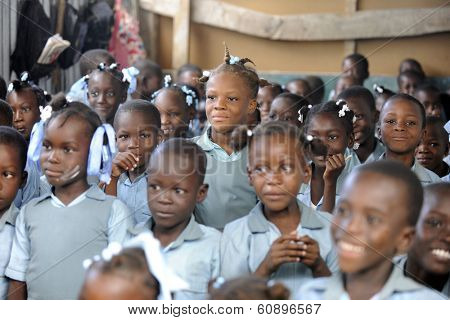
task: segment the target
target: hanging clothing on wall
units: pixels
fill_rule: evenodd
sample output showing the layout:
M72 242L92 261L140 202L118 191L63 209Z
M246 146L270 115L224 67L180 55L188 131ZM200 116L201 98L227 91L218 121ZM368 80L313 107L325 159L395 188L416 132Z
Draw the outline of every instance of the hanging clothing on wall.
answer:
M22 0L19 6L19 11L16 47L11 57L11 70L19 75L24 71L29 71L32 80L36 81L40 78L49 74L54 66L50 65L38 65L37 61L48 40L52 34L50 19L46 14L42 6L38 0Z
M115 0L115 5L114 9L115 13L115 20L114 27L110 43L109 44L109 50L113 55L118 63L124 68L131 66L135 62L140 59L144 59L146 57L146 53L142 39L139 34L139 23L122 5L122 0Z

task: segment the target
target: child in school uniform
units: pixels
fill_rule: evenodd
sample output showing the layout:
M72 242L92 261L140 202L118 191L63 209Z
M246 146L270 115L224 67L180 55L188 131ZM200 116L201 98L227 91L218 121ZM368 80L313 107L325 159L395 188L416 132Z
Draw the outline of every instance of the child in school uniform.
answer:
M87 269L84 282L79 295L79 300L172 300L172 293L186 288L187 283L173 273L173 272L167 265L162 254L159 241L155 239L150 232L145 232L128 241L122 246L118 243L110 243L108 247L102 251L101 255L98 255L91 259L84 260L83 264Z
M127 100L127 91L130 83L128 78L118 69L118 65L114 63L109 66L102 62L85 78L88 86L88 99L89 105L99 116L103 123L107 123L113 125L115 114L119 106Z
M15 205L13 201L20 187L26 182L27 174L25 170L27 148L27 144L23 136L14 129L0 125L0 300L6 299L9 285L8 280L5 276L5 270L9 261L14 236L16 220L19 210Z
M131 95L131 99L137 99L150 100L153 93L160 89L162 84L163 77L163 73L161 67L156 63L150 60L146 59L138 59L133 65L139 72L136 78L136 89Z
M423 136L426 123L425 111L420 102L413 97L406 94L397 94L388 99L381 110L380 121L379 135L386 148L386 152L379 159L397 160L401 162L415 173L423 185L440 181L439 177L433 172L423 167L419 162L415 160L415 151Z
M16 222L16 230L9 264L5 273L10 280L9 297L15 299L76 299L82 283L83 275L82 261L95 255L113 241L122 242L127 237L127 229L131 227L129 211L123 203L115 198L106 195L95 185L90 186L87 181L88 172L99 176L102 181L108 182L111 165L110 158L104 154L114 152L114 134L110 126L101 124L100 118L92 111L82 111L78 108L69 107L52 114L46 121L40 159L41 168L52 188L52 192L31 201L22 208ZM108 145L104 145L105 133L108 138Z
M383 144L375 137L375 128L378 121L375 106L375 101L371 92L367 89L361 86L355 86L345 90L337 97L346 101L350 109L354 112L353 127L354 140L353 149L347 149L346 156L352 154L356 161L356 165L377 161L379 158L385 151Z
M444 122L445 118L445 114L444 107L441 100L440 93L439 89L433 85L427 84L420 85L415 91L413 96L420 101L425 108L426 115L429 116L441 118Z
M450 183L439 183L427 185L424 189L424 202L418 222L416 226L416 232L410 249L407 255L402 257L398 263L404 271L404 275L439 292L450 298L450 190Z
M182 138L192 138L194 133L188 128L195 115L195 110L197 109L199 101L199 95L195 88L188 85L183 85L173 84L170 75L166 75L165 80L164 87L153 94L151 100L158 110L161 116L161 129L165 140L175 137Z
M116 142L118 151L113 160L111 179L110 183L105 186L105 193L117 197L127 205L133 215L135 224L147 221L151 215L148 207L147 192L147 174L146 170L151 154L158 144L162 139L160 129L161 124L159 112L153 104L144 100L137 99L128 101L119 107L115 117L114 124L116 136Z
M206 299L208 290L208 282L219 275L219 252L220 232L212 228L197 223L193 215L195 205L205 199L208 189L208 185L204 183L207 157L201 148L193 142L179 138L172 138L157 147L152 155L148 169L148 193L149 205L152 216L145 224L137 226L131 233L135 234L151 231L161 244L164 256L168 264L178 276L188 283L189 288L175 293L175 299Z
M16 80L9 84L6 100L13 110L13 127L23 135L28 144L29 143L33 127L40 119L40 107L44 107L49 99L43 90L30 81L28 72L21 73L20 79ZM26 170L28 173L27 181L24 187L20 189L16 196L15 204L19 209L28 202L39 195L40 175L40 171L36 162L27 160Z
M205 76L200 79L206 86L206 112L208 120L211 125L202 135L193 139L206 153L208 160L208 167L206 172L205 181L209 186L208 195L204 201L197 205L195 212L196 219L201 223L221 230L227 223L245 215L253 208L257 201L256 195L249 183L246 174L247 148L235 153L231 145L233 129L237 126L246 124L248 116L253 113L257 106L257 96L260 80L256 72L244 65L251 60L247 58L242 59L232 56L226 47L225 62L212 71L209 76Z
M340 272L326 278L315 279L304 285L296 295L296 299L333 300L402 300L443 299L439 294L414 281L403 276L403 270L395 265L392 260L397 255L404 253L409 249L414 235L416 223L422 206L423 192L420 182L414 174L400 163L392 161L377 161L355 168L345 182L342 193L334 213L331 233L337 249Z
M412 70L407 70L402 72L397 76L398 92L399 93L407 94L413 96L415 91L421 85L425 79L424 76L417 72Z
M341 191L341 186L345 178L352 169L358 164L358 160L352 155L345 157L346 150L353 147L354 138L353 131L353 123L354 113L349 108L345 101L341 100L339 102L331 101L314 106L307 111L306 119L303 122L304 130L314 143L311 143L307 151L307 156L311 161L312 173L311 180L303 183L300 189L298 197L305 204L315 209L331 213Z
M269 120L269 115L272 103L278 95L283 93L283 88L278 84L274 83L270 83L267 85L259 87L257 98L258 106L260 112L261 118L261 122L265 122Z
M221 275L227 279L251 274L280 281L292 291L296 292L304 281L313 277L330 276L332 271L337 271L336 256L329 233L331 214L316 211L302 203L296 197L301 184L308 181L311 171L305 159L300 131L294 126L278 121L269 121L259 126L252 132L248 132L249 146L248 173L249 179L260 201L247 215L226 225L221 240Z
M269 120L274 120L285 121L299 128L303 127L302 126L302 117L307 116L300 113L308 110L312 106L308 100L301 96L295 94L289 93L282 93L274 99L270 108L269 116Z
M450 175L450 166L443 159L449 154L449 149L448 134L444 128L444 124L440 118L436 117L427 117L426 122L425 131L420 143L415 152L415 158L423 167L436 173L443 181L445 177Z

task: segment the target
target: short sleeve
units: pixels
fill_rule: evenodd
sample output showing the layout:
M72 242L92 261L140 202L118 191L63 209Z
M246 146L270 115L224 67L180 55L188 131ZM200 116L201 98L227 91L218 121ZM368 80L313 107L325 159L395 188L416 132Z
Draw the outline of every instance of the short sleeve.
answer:
M129 239L130 237L129 231L133 225L133 219L132 215L129 210L123 202L117 199L115 199L112 206L110 217L108 223L108 243L117 242L122 243Z
M30 257L30 240L25 221L25 213L23 208L19 214L16 220L15 231L10 260L5 272L5 275L10 278L19 281L25 282L26 277L26 273L28 268Z

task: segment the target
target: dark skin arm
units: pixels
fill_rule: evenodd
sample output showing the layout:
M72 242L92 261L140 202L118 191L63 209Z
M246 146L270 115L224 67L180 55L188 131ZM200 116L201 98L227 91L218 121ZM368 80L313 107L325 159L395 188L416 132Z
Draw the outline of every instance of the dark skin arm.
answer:
M10 300L26 300L27 298L27 286L25 282L18 281L11 279L9 279L9 285L7 299Z
M332 213L335 205L336 197L337 180L344 168L346 163L343 154L336 154L328 157L326 164L326 168L323 176L324 180L324 186L323 203L320 209L322 211L328 212Z
M111 176L111 182L105 186L105 193L113 196L117 196L117 187L120 175L125 172L132 170L137 166L138 160L131 152L122 152L117 154L113 160Z

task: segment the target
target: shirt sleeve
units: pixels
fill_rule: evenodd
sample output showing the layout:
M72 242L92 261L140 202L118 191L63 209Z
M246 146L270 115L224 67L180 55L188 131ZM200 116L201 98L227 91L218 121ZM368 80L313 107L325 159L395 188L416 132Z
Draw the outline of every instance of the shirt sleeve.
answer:
M10 278L15 280L25 282L26 277L26 273L28 268L30 257L30 241L28 232L25 223L24 214L24 210L22 209L19 214L16 221L15 228L15 233L12 248L10 260L6 270L5 275Z
M238 233L239 230L233 230L232 226L229 228L225 227L220 243L220 274L226 279L230 279L249 274L251 273L248 263L249 257L249 249L246 247L247 241L242 238L242 231L240 236Z
M133 226L132 221L133 217L129 210L124 203L117 199L113 201L112 210L108 223L108 243L115 242L123 243L130 238L129 230Z
M14 201L17 208L20 208L31 200L39 196L40 186L40 175L39 170L36 163L32 161L27 161L26 170L28 174L27 180L25 186L19 190Z

